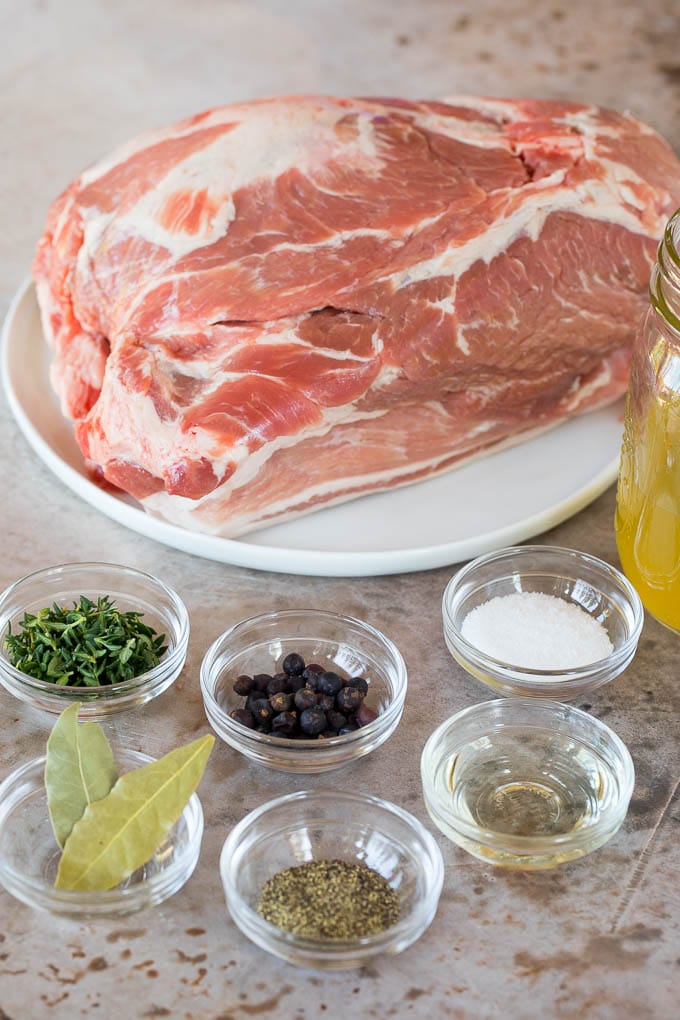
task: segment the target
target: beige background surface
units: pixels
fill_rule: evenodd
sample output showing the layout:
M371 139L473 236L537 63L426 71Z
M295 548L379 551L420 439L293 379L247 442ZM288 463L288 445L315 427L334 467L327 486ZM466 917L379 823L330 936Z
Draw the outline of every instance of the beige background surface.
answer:
M678 640L649 619L634 663L623 677L591 698L592 712L612 725L633 751L638 781L628 819L618 836L599 853L553 873L529 875L492 870L441 839L447 877L437 918L422 940L400 957L381 960L363 971L334 975L295 970L251 946L228 919L216 870L225 834L239 817L265 799L301 785L301 780L255 768L222 744L215 749L201 794L208 820L201 859L190 884L164 906L118 923L79 925L36 914L0 891L0 1019L89 1017L245 1019L338 1017L551 1020L677 1017L680 962L678 680ZM576 98L626 108L654 125L680 151L680 6L676 0L536 2L529 0L418 0L288 0L164 0L1 0L0 150L1 154L0 311L24 278L50 201L86 164L131 134L221 102L268 94L307 91L435 96L460 92ZM178 684L155 703L117 720L112 731L127 744L158 753L207 729L197 680L202 651L229 624L261 610L313 604L366 617L397 640L409 665L410 687L404 719L392 740L364 762L306 785L366 789L395 800L425 821L418 771L419 752L433 727L452 712L486 698L489 693L451 662L442 638L439 603L452 569L366 580L316 579L258 573L191 558L127 531L83 504L48 472L25 444L3 400L0 404L0 464L2 483L0 586L40 566L73 559L112 559L156 572L181 592L191 612L192 634L188 664ZM24 707L0 690L0 777L42 750L51 719ZM612 527L614 496L611 490L584 512L542 538L617 560Z

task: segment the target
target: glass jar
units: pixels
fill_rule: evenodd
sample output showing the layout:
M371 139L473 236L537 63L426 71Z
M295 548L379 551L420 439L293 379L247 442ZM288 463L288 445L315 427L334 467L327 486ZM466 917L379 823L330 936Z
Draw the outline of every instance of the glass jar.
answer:
M619 554L625 572L651 614L669 627L680 633L680 213L679 209L669 222L658 250L657 262L652 272L650 287L651 305L641 324L633 351L617 492L616 531Z

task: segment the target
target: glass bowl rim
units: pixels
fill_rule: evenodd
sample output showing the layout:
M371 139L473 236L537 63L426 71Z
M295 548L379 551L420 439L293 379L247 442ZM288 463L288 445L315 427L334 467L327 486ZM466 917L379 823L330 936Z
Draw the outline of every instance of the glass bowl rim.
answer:
M479 556L463 566L448 581L442 596L442 613L446 635L466 659L487 668L496 674L528 689L535 688L544 679L548 679L551 689L559 690L559 685L567 686L580 680L587 681L602 670L609 671L627 660L637 646L644 622L644 609L638 593L622 572L599 557L567 547L535 544L507 547ZM452 605L463 582L475 574L476 569L496 562L500 563L526 553L530 554L562 556L575 563L581 561L612 581L624 596L633 616L631 629L624 642L607 656L581 666L565 668L547 668L525 667L496 658L482 651L465 638L453 619ZM564 572L563 576L579 581L578 575ZM571 600L565 600L572 604L578 604ZM520 567L516 573L523 573Z
M381 733L399 717L403 708L408 682L406 665L402 655L395 643L376 627L356 617L327 610L318 610L308 606L259 614L239 621L224 631L210 644L201 661L199 677L202 694L209 703L211 710L235 741L240 744L258 746L284 752L307 752L352 746L364 742L374 734ZM216 698L214 692L217 677L214 669L224 645L236 634L245 633L252 627L271 621L291 619L300 616L306 616L355 625L377 640L390 655L396 668L396 685L387 708L369 723L348 734L326 738L322 741L315 739L295 739L273 736L248 729L231 718Z
M346 955L374 955L425 925L433 910L437 907L444 880L444 864L441 851L432 833L412 814L394 803L375 795L341 791L332 793L335 799L387 816L396 816L421 843L421 854L413 858L419 874L428 876L426 895L413 905L408 915L382 931L353 939L315 939L288 932L266 920L245 901L232 877L231 862L235 860L240 851L240 845L249 828L273 809L302 802L311 803L321 800L328 805L328 791L323 789L313 790L300 790L279 796L259 805L237 822L227 835L220 853L219 870L227 902L235 905L234 913L246 922L249 930L258 932L265 940L297 949L301 952L339 959ZM431 876L423 863L426 858L431 869ZM267 840L267 833L259 841Z
M471 841L506 850L520 856L567 846L575 850L592 843L593 834L609 831L615 822L621 823L625 817L635 784L635 768L629 749L614 730L596 717L572 705L546 699L524 698L500 698L474 704L461 710L442 722L429 736L423 748L420 760L422 785L426 804L445 820L447 825ZM530 713L540 713L546 717L545 725L516 722L512 728L521 727L552 732L548 722L549 716L568 715L584 721L606 740L617 754L623 769L621 777L617 772L618 795L615 804L593 825L586 829L554 836L527 836L500 832L474 825L453 814L449 802L443 812L441 792L433 780L434 771L439 768L443 758L449 758L457 751L447 748L434 757L435 745L457 726L477 716L480 724L485 717L495 712L511 712L523 709ZM490 719L487 727L478 726L479 732L467 740L480 739L489 733L509 728L510 723L493 727ZM573 733L574 739L592 748L592 740L586 741Z
M102 561L69 561L32 571L11 583L0 592L0 624L3 639L8 621L4 616L4 602L26 583L61 572L65 578L81 569L102 569L120 577L132 576L153 587L162 590L169 600L179 633L174 645L158 664L145 672L129 679L115 684L93 686L77 685L59 685L33 677L19 670L3 654L0 664L0 672L20 687L47 696L49 700L63 701L84 699L90 704L99 700L112 700L137 691L141 687L152 687L155 681L163 678L170 672L179 667L187 651L190 628L189 615L185 604L175 589L151 573L124 564Z

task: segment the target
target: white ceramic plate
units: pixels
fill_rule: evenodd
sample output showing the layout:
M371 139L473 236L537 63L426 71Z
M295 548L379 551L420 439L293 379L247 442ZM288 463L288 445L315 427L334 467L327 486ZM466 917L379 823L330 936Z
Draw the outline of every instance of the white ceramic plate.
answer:
M442 476L394 491L367 496L232 540L191 532L151 517L130 497L105 492L89 479L69 423L63 418L48 381L49 354L43 339L34 288L30 280L21 288L7 314L2 339L2 375L9 403L20 428L36 453L63 482L90 504L125 526L169 546L210 559L251 568L320 576L364 576L420 570L456 563L532 537L560 523L595 499L616 477L622 426L622 402L570 421L510 449L502 450Z

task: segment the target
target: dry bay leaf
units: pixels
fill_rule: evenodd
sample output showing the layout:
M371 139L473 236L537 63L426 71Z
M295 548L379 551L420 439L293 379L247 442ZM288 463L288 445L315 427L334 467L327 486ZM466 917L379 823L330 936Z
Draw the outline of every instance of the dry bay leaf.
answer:
M118 776L111 747L102 728L94 722L77 723L80 703L75 703L60 714L48 738L45 771L45 783L49 813L56 840L62 849L74 825L82 816L88 805L108 795Z
M101 891L113 888L144 864L149 861L181 815L184 807L200 781L215 739L209 735L170 752L160 759L127 773L120 777L108 796L88 806L82 817L74 826L64 848L55 884L57 888L77 890Z

